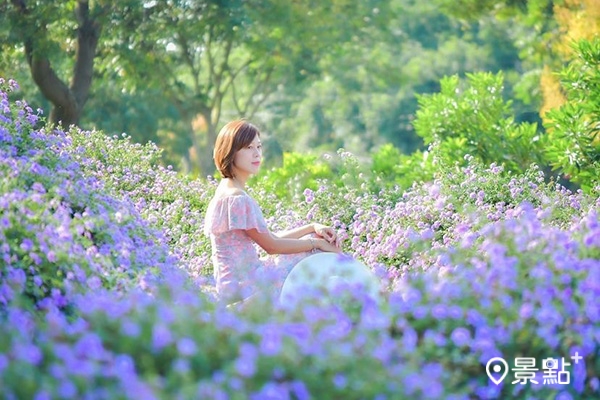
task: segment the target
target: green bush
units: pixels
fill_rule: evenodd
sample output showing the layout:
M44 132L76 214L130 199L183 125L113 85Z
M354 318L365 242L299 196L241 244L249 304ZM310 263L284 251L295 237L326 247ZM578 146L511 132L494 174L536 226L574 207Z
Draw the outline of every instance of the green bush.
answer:
M396 186L403 189L411 187L414 183L432 181L435 169L433 162L433 158L428 151L423 152L418 150L409 155L401 153L397 148L390 144L386 144L376 152L372 154L371 168L372 172L370 190L375 193L384 188L390 189Z
M503 98L504 84L503 73L494 74L490 73L481 73L467 74L466 82L462 82L457 75L446 77L441 80L441 89L439 93L418 96L420 107L416 114L414 125L417 134L422 137L426 145L436 144L441 161L451 165L457 160L462 160L465 155L470 154L488 165L492 163L503 164L509 170L516 172L523 172L533 163L540 165L542 161L541 154L540 139L536 124L515 122L511 101L507 101Z
M564 92L567 99L566 103L560 107L549 111L545 117L547 121L545 124L548 134L544 139L545 153L551 165L565 174L573 181L581 185L585 191L599 190L600 180L600 37L590 41L581 41L575 45L576 58L567 65L559 74Z
M297 199L306 188L316 190L318 186L317 180L325 178L332 177L332 172L327 162L314 155L291 152L285 152L283 155L283 165L266 171L262 171L258 176L254 177L250 184L255 184L259 186L269 193L273 193L277 198L289 200Z

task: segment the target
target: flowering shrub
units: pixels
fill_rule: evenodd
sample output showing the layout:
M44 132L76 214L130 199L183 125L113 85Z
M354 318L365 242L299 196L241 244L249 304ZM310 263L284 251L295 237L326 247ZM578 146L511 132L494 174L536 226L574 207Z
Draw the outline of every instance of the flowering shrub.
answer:
M129 137L124 134L121 138L116 136L110 137L99 131L84 131L74 128L68 133L71 140L66 150L79 162L85 175L103 182L107 191L120 200L131 202L137 213L155 229L163 233L165 241L174 256L186 265L188 270L197 277L207 273L206 268L209 264L210 242L202 235L203 213L214 192L214 184L182 176L173 170L171 166L166 167L156 164L160 158L160 150L153 142L143 146L132 143Z
M112 396L138 397L281 398L412 398L513 398L544 397L560 391L589 399L598 390L596 355L598 348L596 329L598 322L598 259L586 258L582 248L600 248L598 216L591 212L577 225L575 237L583 238L581 243L559 228L545 229L533 208L526 206L516 209L510 218L484 226L485 240L464 245L451 252L439 252L438 268L394 279L385 304L379 307L355 293L362 305L357 318L348 315L339 308L316 301L295 309L273 306L274 302L263 302L239 311L223 307L196 291L186 289L181 276L171 275L153 296L138 290L119 297L110 292L89 293L78 298L79 318L70 322L59 313L49 311L44 322L35 322L31 314L12 308L0 331L0 351L5 361L1 376L4 389L18 397L51 396L55 397ZM573 355L576 351L585 358L572 370L572 384L567 386L492 384L485 374L484 364L495 355L510 360L520 355L541 358Z
M510 174L497 165L485 166L468 156L458 166L439 167L432 180L409 187L372 186L371 176L362 175L357 159L342 150L332 162L339 176L323 176L295 202L283 200L258 180L252 190L274 231L313 220L333 224L346 238L344 250L369 265L381 278L383 302L376 303L358 288L340 288L332 294L305 293L306 298L293 305L280 305L276 298L264 297L246 305L227 307L203 289L211 280L197 279L210 271L208 240L201 235L204 211L214 189L214 181L185 179L172 170L155 165L159 151L154 145L137 146L125 138L106 137L100 132L46 130L37 126L37 118L24 103L9 103L4 86L0 113L0 190L0 272L0 385L4 398L72 398L389 399L596 398L600 393L599 333L600 253L599 197L570 191L546 179L534 166L522 174ZM513 373L497 386L486 375L486 362L498 355L514 367L515 357L534 357L538 384L515 385ZM543 384L542 359L552 357L569 361L570 384ZM351 303L321 301L323 297L352 299ZM161 280L152 279L152 270L160 272ZM37 309L25 306L32 299Z
M47 307L49 302L62 307L68 306L68 299L73 291L98 289L102 286L116 289L130 284L139 272L152 268L160 268L173 262L159 232L152 230L136 211L130 202L118 200L105 193L102 182L84 174L79 165L65 150L72 138L59 130L49 131L37 127L40 111L35 115L24 101L8 102L8 92L16 87L16 83L1 81L0 129L0 172L2 176L0 199L0 255L2 259L2 282L0 286L0 304L5 305L18 293L24 293L37 307Z

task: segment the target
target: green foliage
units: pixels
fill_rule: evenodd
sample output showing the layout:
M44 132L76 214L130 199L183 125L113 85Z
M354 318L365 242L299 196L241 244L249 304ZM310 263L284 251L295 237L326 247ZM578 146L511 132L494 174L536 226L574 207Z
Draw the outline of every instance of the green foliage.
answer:
M559 74L567 100L565 104L556 109L551 110L545 115L548 134L544 141L545 145L546 156L553 167L568 175L571 180L578 183L586 190L594 190L595 186L600 184L600 37L590 41L582 41L575 45L576 58L567 65Z
M457 75L446 77L441 80L441 91L435 94L418 96L420 108L417 112L414 124L417 134L423 138L426 144L436 144L440 161L451 164L469 154L474 156L486 164L496 163L506 165L507 169L514 171L524 171L533 163L541 163L541 149L536 125L528 123L516 123L511 108L511 102L503 99L504 81L502 72L496 74L488 73L467 74L467 81L462 83Z
M125 132L137 143L146 143L150 141L159 143L164 150L170 150L166 144L176 147L170 143L161 144L157 132L161 126L162 121L169 119L175 120L177 115L172 105L164 101L160 91L141 88L131 93L122 91L123 80L115 78L107 82L95 82L86 107L82 115L82 126L86 126L92 122L95 129L111 135ZM177 149L179 154L183 153L181 149ZM189 142L185 148L189 148Z
M36 41L47 42L48 56L57 75L67 81L74 63L77 23L74 17L79 3L89 3L92 18L103 27L95 59L92 92L81 117L82 126L119 134L126 131L136 142L156 141L163 147L170 163L188 171L193 160L202 165L204 174L212 167L209 156L214 135L224 118L254 117L288 150L320 147L325 151L343 147L361 156L385 143L392 143L407 154L422 146L411 125L418 104L413 94L437 91L440 76L471 71L507 69L517 74L522 73L514 38L523 39L520 26L487 18L471 23L459 22L433 4L406 0L349 2L344 0L284 2L276 1L182 1L162 2L131 0L115 3L36 0L25 2L29 8L26 20L11 1L0 4L0 45L4 56L0 63L0 71L29 72L19 30L39 30ZM31 83L26 85L28 98L33 99L37 88ZM190 146L194 146L195 160L190 159ZM200 113L205 121L195 126Z
M360 156L366 156L381 145L391 143L407 154L422 148L422 142L415 133L412 124L418 105L414 94L431 93L439 90L439 80L444 76L469 72L506 70L509 77L505 83L509 91L520 75L533 66L524 67L519 61L519 49L514 43L531 33L512 21L499 21L488 16L476 22L460 22L440 10L434 3L394 0L389 3L390 20L385 27L372 23L367 30L367 38L361 36L344 45L344 51L322 59L320 64L326 73L323 79L315 80L307 90L296 93L287 88L288 98L279 98L268 107L275 112L272 121L268 122L269 130L278 136L285 149L317 149L326 151L340 146ZM536 104L516 108L516 118L520 120L537 116Z
M116 3L101 1L78 1L70 0L58 2L47 0L36 0L32 1L5 1L0 6L0 20L6 28L0 30L0 51L9 56L0 63L0 71L16 69L27 64L32 80L43 95L53 106L48 118L54 123L68 125L79 123L81 113L88 98L91 85L95 76L94 63L115 63L115 53L109 54L102 47L98 48L99 38L108 42L119 42L120 26L134 8L142 9L142 2L138 0L126 0ZM97 53L102 53L102 57L97 57Z
M189 127L183 134L190 136L196 159L193 169L208 175L213 167L209 156L219 128L223 124L222 117L253 119L270 97L283 86L301 86L306 79L321 74L320 57L335 51L365 25L364 16L372 9L374 1L356 3L334 0L322 3L303 1L293 3L268 0L256 2L230 1L211 1L195 2L149 3L141 18L140 27L128 37L124 46L146 49L142 52L123 55L122 62L126 75L139 85L138 75L141 68L149 78L142 83L161 90L168 101L176 105L180 118ZM383 12L378 18L384 18Z
M314 190L318 188L318 179L328 178L332 177L332 172L329 165L315 155L285 152L283 155L283 165L262 173L253 179L262 189L269 193L275 194L280 199L285 199L290 200L296 198L307 188Z
M391 144L383 145L377 152L372 153L371 169L372 171L370 190L374 193L384 188L389 189L396 187L404 190L419 182L427 182L433 179L435 168L431 154L427 151L423 152L418 150L409 155L404 154Z
M534 27L543 33L547 33L545 29L555 26L550 23L553 12L554 0L503 0L499 1L495 0L435 0L434 3L446 13L460 19L474 20L482 18L483 16L491 14L499 18L504 19L516 16L518 21Z
M360 159L355 155L340 148L335 155L326 154L321 158L314 155L298 153L285 153L283 166L263 171L249 183L258 191L272 198L276 202L284 202L300 200L306 198L306 190L314 192L317 204L323 187L335 187L339 195L339 202L335 208L345 215L344 210L352 209L352 199L357 196L379 194L389 199L400 197L403 191L420 182L427 182L433 179L435 168L430 153L417 151L410 155L402 154L394 145L389 144L383 146L368 159ZM328 202L328 198L323 198L323 205ZM264 204L267 209L271 209L271 204ZM331 205L327 208L331 212ZM347 198L347 202L341 198Z

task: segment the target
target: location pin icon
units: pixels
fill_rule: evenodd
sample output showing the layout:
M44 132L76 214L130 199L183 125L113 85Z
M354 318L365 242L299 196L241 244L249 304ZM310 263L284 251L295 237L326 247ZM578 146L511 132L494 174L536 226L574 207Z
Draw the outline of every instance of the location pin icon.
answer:
M486 370L487 374L492 381L497 385L501 383L507 375L508 371L508 364L503 358L499 357L494 357L487 362L486 366ZM501 363L504 367L504 371L498 380L493 374L499 374L502 369L499 363Z

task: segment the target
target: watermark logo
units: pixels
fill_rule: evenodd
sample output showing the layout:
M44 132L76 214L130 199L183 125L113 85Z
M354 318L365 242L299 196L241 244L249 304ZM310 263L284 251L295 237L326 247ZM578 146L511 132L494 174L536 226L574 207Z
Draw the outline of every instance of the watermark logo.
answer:
M487 374L492 381L497 385L502 382L508 373L509 368L507 362L503 358L499 357L495 357L490 359L486 365L486 370Z
M542 384L546 385L561 384L570 384L570 371L565 368L573 365L566 361L564 357L558 358L543 358L541 365L542 377ZM514 359L512 371L514 374L514 379L511 384L519 384L523 385L532 382L539 385L540 373L540 369L536 365L536 359L532 357L518 357ZM498 386L506 377L509 371L509 365L502 357L494 357L487 362L486 367L486 371L489 378ZM569 358L577 365L583 357L577 353Z

